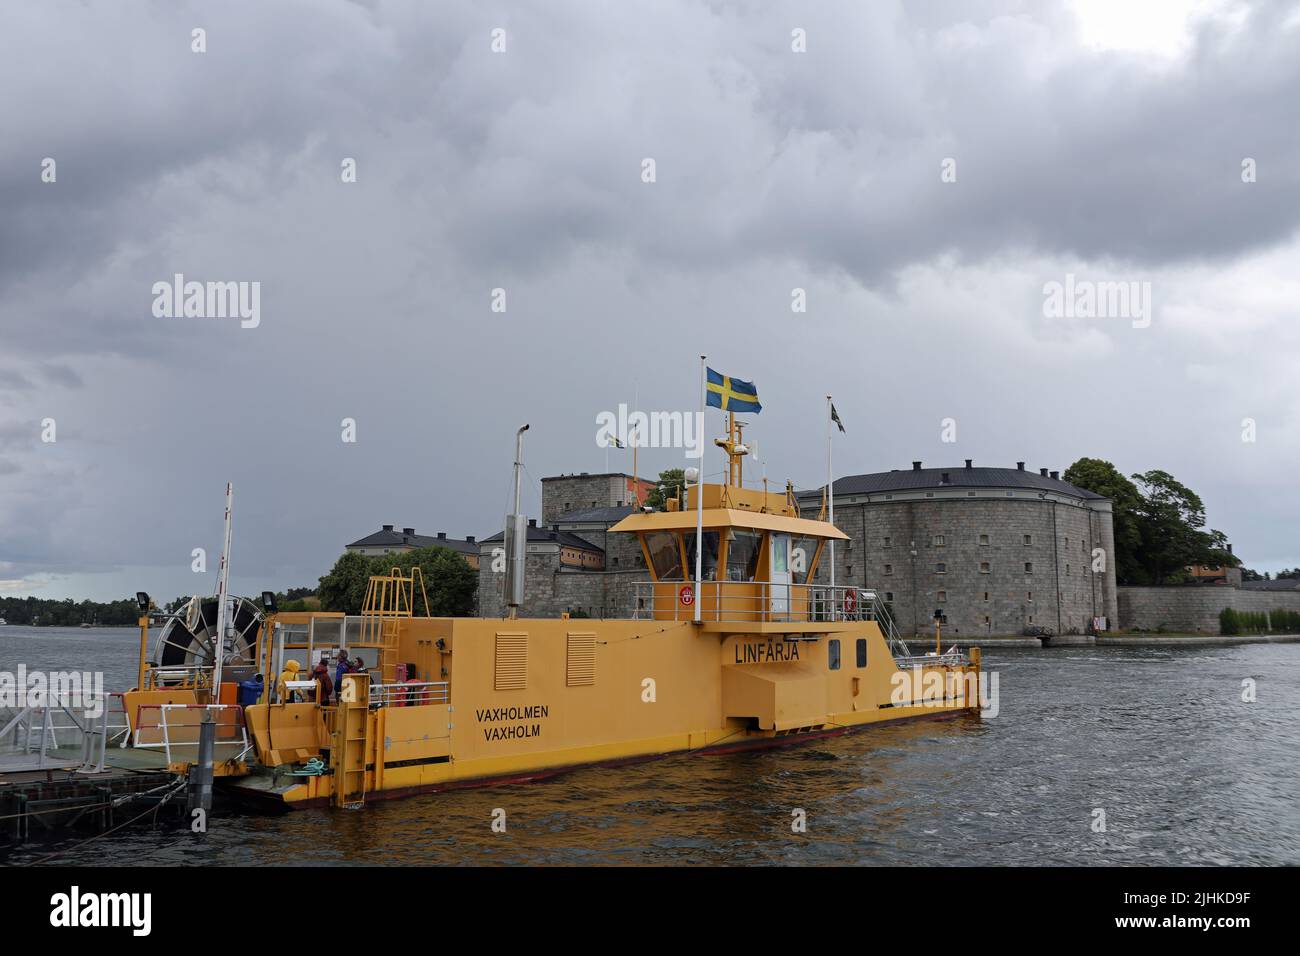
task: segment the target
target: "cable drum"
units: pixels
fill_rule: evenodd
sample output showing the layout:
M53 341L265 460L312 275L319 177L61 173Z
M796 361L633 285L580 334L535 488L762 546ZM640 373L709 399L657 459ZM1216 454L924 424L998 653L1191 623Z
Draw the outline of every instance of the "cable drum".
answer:
M157 668L209 668L213 666L217 631L218 597L210 596L195 596L163 625L150 658ZM223 679L241 680L251 676L256 669L256 650L259 631L263 618L260 608L248 598L231 596L227 624L227 633L223 648ZM176 683L184 676L178 670Z

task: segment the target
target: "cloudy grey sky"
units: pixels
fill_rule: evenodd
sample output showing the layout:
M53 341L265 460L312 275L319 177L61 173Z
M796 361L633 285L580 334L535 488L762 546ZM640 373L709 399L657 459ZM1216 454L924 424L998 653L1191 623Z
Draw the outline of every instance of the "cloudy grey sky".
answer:
M193 547L219 553L224 481L235 482L234 590L313 585L347 543L387 522L460 536L499 531L506 508L514 428L527 421L529 476L605 468L595 416L624 402L646 410L695 408L700 352L718 369L756 382L765 407L753 426L770 478L808 486L824 480L824 394L832 392L849 434L835 448L838 475L932 462L1065 467L1080 455L1106 457L1127 473L1164 467L1197 491L1247 564L1261 570L1300 565L1298 358L1300 354L1300 7L1285 3L775 2L540 3L306 2L79 3L7 3L0 32L0 573L0 593L106 599L145 589L165 598L213 587L189 569ZM152 285L178 272L190 279L261 282L261 321L154 317ZM1152 319L1046 317L1044 285L1064 278L1151 283ZM682 451L646 450L642 472L683 464ZM341 419L357 420L357 442L341 441ZM357 182L342 183L343 159L356 159ZM806 289L807 312L791 311L794 288ZM506 312L491 311L494 288L506 289ZM193 29L206 30L206 53L192 52ZM942 441L943 419L956 420L957 442ZM525 509L536 515L540 486L531 484Z

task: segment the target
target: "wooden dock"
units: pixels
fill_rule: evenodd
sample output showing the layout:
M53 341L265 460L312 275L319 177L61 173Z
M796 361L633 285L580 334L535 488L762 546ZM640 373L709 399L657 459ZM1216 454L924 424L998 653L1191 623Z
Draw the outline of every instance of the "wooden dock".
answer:
M44 755L18 752L0 753L0 843L16 843L73 829L101 831L131 818L161 796L179 778L167 769L165 759L159 752L110 747L101 772L81 772L83 751L80 747L49 749Z

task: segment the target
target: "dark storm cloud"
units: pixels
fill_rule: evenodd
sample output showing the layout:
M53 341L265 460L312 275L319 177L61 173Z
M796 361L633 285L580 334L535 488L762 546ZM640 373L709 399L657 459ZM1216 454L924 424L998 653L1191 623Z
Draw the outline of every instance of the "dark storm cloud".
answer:
M346 542L390 521L475 535L498 531L513 428L532 418L534 476L603 465L591 442L595 413L621 400L674 409L692 391L691 356L722 352L777 397L763 417L773 454L807 454L797 391L853 383L878 444L851 466L911 460L939 417L960 407L964 432L1013 460L1034 444L1074 455L1123 447L1143 466L1133 398L1190 400L1206 377L1256 390L1221 398L1226 418L1284 406L1281 375L1241 374L1287 353L1284 336L1259 358L1154 334L1116 354L1106 332L1028 327L1043 281L1071 256L1133 272L1182 267L1198 278L1287 241L1300 218L1299 32L1287 6L1259 3L1238 26L1200 25L1182 59L1080 46L1071 15L1036 3L532 4L307 3L47 4L11 7L0 35L0 84L12 94L0 108L0 452L0 558L5 576L156 564L188 581L191 548L217 549L223 481L236 480L236 568L254 588L311 583ZM178 272L197 280L260 280L265 319L255 332L207 320L153 318L151 285ZM1077 386L1069 420L1007 386L1039 375L1041 388ZM966 358L968 367L916 394L917 368L937 354ZM1080 401L1102 361L1126 387ZM788 293L808 285L816 306L792 329ZM814 351L771 346L816 335L855 345ZM511 312L490 314L488 292L507 286ZM1209 354L1194 381L1177 361L1198 350ZM357 447L338 440L344 416L361 423ZM339 184L342 158L358 160L358 184ZM190 52L191 28L207 29L208 53ZM1259 183L1241 183L1240 161L1258 160ZM492 28L507 28L507 53L490 52ZM56 185L39 180L45 156L59 162ZM792 28L807 30L808 53L790 52ZM957 159L957 183L939 182L943 158ZM58 420L58 443L39 440L45 418ZM805 484L822 477L805 463L788 472ZM639 181L644 158L657 161L657 182ZM1186 435L1167 435L1170 448L1196 448ZM678 462L647 454L642 470Z

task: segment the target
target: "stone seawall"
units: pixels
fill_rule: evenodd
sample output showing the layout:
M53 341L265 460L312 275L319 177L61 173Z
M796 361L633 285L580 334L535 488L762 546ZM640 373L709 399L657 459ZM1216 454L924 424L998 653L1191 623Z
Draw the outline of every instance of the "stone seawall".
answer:
M1249 590L1225 586L1118 587L1119 629L1155 631L1162 628L1167 631L1214 634L1219 634L1219 615L1224 608L1231 608L1238 611L1269 612L1276 610L1300 611L1300 591L1271 591Z

